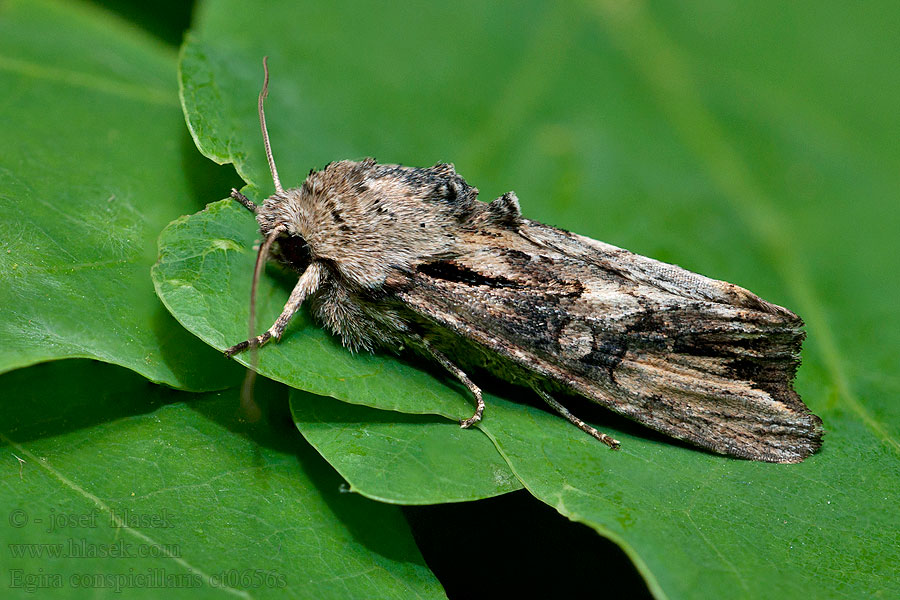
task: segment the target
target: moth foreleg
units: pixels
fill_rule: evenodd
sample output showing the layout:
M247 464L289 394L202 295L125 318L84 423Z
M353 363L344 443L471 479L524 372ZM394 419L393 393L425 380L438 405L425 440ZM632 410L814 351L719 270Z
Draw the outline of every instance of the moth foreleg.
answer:
M565 418L580 429L613 449L618 449L620 442L608 435L600 432L596 429L574 415L545 391L534 386L534 390L548 405Z
M258 213L259 208L257 204L252 201L235 188L232 188L230 195L233 199L237 200L240 203L246 208L255 214Z
M447 370L470 390L474 397L476 406L476 412L470 417L460 421L461 428L468 428L481 420L485 406L480 388L473 383L463 371L438 351L425 342L425 347L429 354Z
M280 339L292 317L300 308L305 299L319 287L323 268L320 263L313 262L301 276L291 293L280 315L269 329L262 334L233 346L225 350L225 356L230 357L251 347L257 347L261 346L273 338Z

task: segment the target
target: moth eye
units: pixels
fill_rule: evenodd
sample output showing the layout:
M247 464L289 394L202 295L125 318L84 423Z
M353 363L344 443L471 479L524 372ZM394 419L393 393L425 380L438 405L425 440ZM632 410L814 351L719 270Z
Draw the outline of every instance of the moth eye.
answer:
M298 235L286 235L278 238L278 251L276 256L279 261L295 270L301 272L305 271L311 262L311 249L303 237Z

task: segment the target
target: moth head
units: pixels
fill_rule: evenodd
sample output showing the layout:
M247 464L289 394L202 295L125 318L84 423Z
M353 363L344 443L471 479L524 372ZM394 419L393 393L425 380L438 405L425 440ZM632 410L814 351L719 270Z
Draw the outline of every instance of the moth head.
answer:
M302 235L287 231L277 237L271 252L271 256L281 263L302 274L308 268L312 261L312 252L309 245Z
M268 94L269 74L267 64L267 56L263 58L264 82L258 101L258 112L266 156L276 191L257 211L257 218L264 240L259 249L254 280L254 289L261 269L270 254L279 261L302 273L311 263L311 253L308 243L292 224L296 219L289 213L285 213L284 207L298 204L298 197L304 192L299 189L284 189L280 181L273 155L267 129L264 108L264 102Z

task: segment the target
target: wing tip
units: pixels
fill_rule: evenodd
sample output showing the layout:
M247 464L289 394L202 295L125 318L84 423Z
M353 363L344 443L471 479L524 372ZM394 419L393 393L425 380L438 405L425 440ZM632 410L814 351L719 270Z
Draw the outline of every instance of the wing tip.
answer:
M769 435L761 434L748 439L741 439L740 443L730 444L724 448L712 448L706 444L700 444L717 452L741 459L783 464L796 464L802 462L817 452L821 448L825 432L820 418L806 408L801 415L801 420L792 424L786 432L776 435Z
M797 314L790 310L777 304L768 301L748 290L732 283L722 281L720 282L725 288L731 304L742 308L746 308L768 314L778 316L783 318L786 324L798 327L803 327L803 321Z

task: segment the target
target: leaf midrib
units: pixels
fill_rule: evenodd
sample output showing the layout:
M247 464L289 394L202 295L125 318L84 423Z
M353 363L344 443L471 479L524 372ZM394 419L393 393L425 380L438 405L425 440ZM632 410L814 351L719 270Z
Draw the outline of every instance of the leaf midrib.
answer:
M49 81L134 100L138 100L149 104L176 107L180 106L174 90L165 90L144 85L129 83L75 70L58 68L28 61L0 55L0 71L26 76L32 79Z
M201 577L207 585L216 587L239 597L249 599L253 597L248 593L228 586L220 582L214 582L212 576L180 557L176 556L169 551L166 546L139 530L128 525L101 499L65 476L59 471L18 443L0 432L0 441L17 450L22 456L26 457L33 463L46 471L66 488L92 503L115 523L117 527L136 537L145 543L158 549L162 555Z

